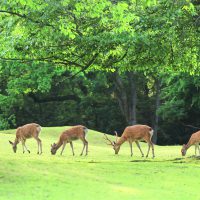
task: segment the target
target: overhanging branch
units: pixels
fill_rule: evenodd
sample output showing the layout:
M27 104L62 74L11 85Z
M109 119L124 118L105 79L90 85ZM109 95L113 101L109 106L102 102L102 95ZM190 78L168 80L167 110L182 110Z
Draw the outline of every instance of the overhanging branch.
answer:
M22 18L26 19L34 23L46 26L53 27L55 27L53 25L48 23L44 23L38 20L35 20L31 18L24 14L22 14L12 11L4 10L0 10L0 13L4 13L16 16Z
M78 102L80 101L80 98L78 96L74 95L57 96L53 96L41 98L38 97L34 94L29 94L28 96L36 103L44 103L53 102L57 102L70 101L70 100Z
M62 59L56 56L43 57L39 58L29 59L10 58L0 57L0 60L7 61L18 61L22 63L27 63L36 61L40 61L44 62L57 64L64 65L66 66L71 65L81 68L78 72L66 78L73 78L90 67L94 62L98 55L98 53L96 53L89 61L87 64L83 65L80 64L66 59Z
M183 126L190 127L191 128L200 130L200 127L198 127L191 125L185 125Z
M81 70L74 74L66 78L73 78L79 74L80 73L84 71L90 67L93 63L97 57L98 55L98 53L96 53L93 57L88 63L87 65L86 63L86 67L85 65Z
M18 61L22 63L27 63L37 61L45 62L50 63L59 64L66 65L64 66L71 64L69 65L73 65L79 67L84 68L84 65L82 65L78 63L71 61L70 61L66 59L62 59L56 56L48 56L50 57L45 57L30 59L20 58L22 59L16 58L10 58L0 57L0 60L7 61Z

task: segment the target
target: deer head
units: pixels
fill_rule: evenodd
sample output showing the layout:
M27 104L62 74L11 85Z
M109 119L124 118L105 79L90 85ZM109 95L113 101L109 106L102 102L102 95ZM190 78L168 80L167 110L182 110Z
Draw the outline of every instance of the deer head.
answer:
M55 143L51 145L51 154L54 155L56 154L57 149L57 145Z
M10 141L9 142L12 146L14 153L16 153L17 149L17 144Z
M104 138L107 142L108 140L108 143L106 142L107 145L111 145L113 148L115 152L115 154L119 154L118 153L120 149L120 145L117 144L118 136L117 132L115 130L116 140L115 141L111 141L106 135L107 134L104 134Z
M185 156L186 154L187 149L185 144L184 143L181 150L182 156Z

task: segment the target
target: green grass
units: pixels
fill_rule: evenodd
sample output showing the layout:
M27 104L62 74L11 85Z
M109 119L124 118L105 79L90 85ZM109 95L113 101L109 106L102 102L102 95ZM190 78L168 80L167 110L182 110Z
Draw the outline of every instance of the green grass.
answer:
M118 155L114 155L112 148L104 143L102 132L89 131L87 138L89 142L89 156L79 156L82 146L81 141L74 141L75 155L73 158L69 144L67 145L63 156L59 156L60 149L54 157L50 153L50 144L56 142L60 133L66 127L57 127L55 128L43 128L40 137L43 142L43 155L37 155L37 145L34 139L27 140L27 145L31 151L30 155L27 153L23 154L21 144L18 145L18 152L14 154L7 140L14 140L14 136L15 130L0 131L0 200L19 200L23 199L27 200L34 199L40 200L75 199L108 200L123 199L136 199L140 200L145 199L164 199L177 200L181 199L200 200L199 188L200 178L200 159L191 157L194 153L194 148L189 149L186 158L182 158L180 154L181 146L155 146L155 151L156 159L151 159L141 158L140 152L134 144L134 156L130 158L130 152L128 143L123 144ZM146 154L147 148L147 143L141 143L143 150Z

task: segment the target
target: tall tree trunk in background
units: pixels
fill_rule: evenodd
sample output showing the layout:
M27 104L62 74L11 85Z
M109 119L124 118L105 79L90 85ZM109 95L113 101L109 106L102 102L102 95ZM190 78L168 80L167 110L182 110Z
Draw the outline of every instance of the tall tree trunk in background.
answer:
M129 87L127 88L126 88L118 72L114 72L113 75L113 80L116 87L116 95L119 103L120 109L124 116L128 125L132 125L136 124L136 102L137 96L135 82L135 78L134 80L135 74L132 72L127 72L126 74L128 79L129 85L128 83ZM127 89L130 88L129 90Z
M130 86L129 107L128 111L129 113L129 125L132 125L136 124L136 108L137 98L136 85L134 77L136 75L132 72L127 72L127 74L129 81Z
M159 117L157 113L158 110L160 106L160 80L159 78L155 78L155 89L156 93L155 96L156 94L155 105L155 109L154 114L155 112L153 123L154 134L152 140L155 145L157 142L158 126L159 121Z

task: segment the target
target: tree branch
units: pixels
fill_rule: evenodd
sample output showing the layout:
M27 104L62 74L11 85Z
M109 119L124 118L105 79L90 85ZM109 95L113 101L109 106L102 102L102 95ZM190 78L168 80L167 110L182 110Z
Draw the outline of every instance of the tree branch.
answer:
M21 14L16 12L4 10L0 10L0 13L4 13L20 17L21 18L27 19L28 20L34 23L47 26L54 27L52 24L46 23L42 23L41 21L35 20L31 18L24 14Z
M36 103L40 103L55 102L60 102L67 101L71 100L79 102L80 100L80 98L78 96L74 95L57 96L53 96L42 98L38 98L35 94L31 93L28 96Z
M198 127L191 125L184 125L184 126L196 129L200 130L200 127Z
M23 59L15 58L10 58L0 57L0 60L9 61L18 61L23 63L36 61L40 61L52 63L66 65L64 66L71 64L69 65L73 65L79 67L84 68L84 66L75 62L64 59L62 59L56 56L49 56L51 57L47 57L30 59L21 58Z
M98 53L96 53L92 58L85 66L72 61L71 61L64 59L59 59L58 57L54 56L40 58L30 59L24 59L12 58L8 58L0 57L0 60L9 61L18 61L23 63L37 61L41 61L51 63L65 65L65 66L71 64L69 65L73 65L81 68L81 70L74 74L67 77L67 79L73 78L90 67L93 63L97 57L98 55Z
M98 55L98 53L96 53L93 57L86 65L86 66L81 69L81 70L74 74L66 78L73 78L79 74L80 73L84 71L90 67L93 63L97 57Z

